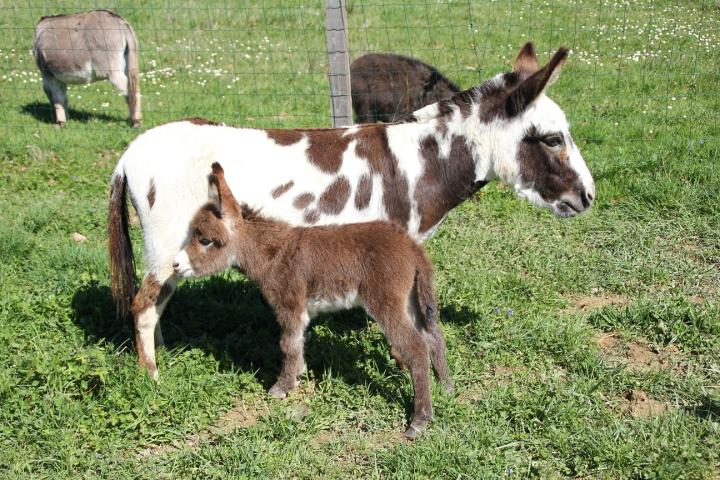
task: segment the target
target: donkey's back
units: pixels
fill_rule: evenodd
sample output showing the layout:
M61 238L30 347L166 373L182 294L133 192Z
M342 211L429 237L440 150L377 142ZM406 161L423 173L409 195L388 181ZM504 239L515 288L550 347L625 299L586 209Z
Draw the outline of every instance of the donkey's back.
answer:
M36 26L33 53L43 76L43 87L55 109L57 124L65 124L67 104L66 84L83 84L108 79L125 96L128 103L133 124L137 124L141 121L138 81L139 70L138 61L138 44L133 29L125 19L108 10L98 10L81 13L43 17Z

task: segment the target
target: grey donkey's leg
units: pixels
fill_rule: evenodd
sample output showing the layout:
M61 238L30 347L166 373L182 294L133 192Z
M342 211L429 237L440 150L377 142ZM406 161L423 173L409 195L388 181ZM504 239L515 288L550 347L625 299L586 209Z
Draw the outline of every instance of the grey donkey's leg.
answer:
M66 123L66 112L68 104L67 90L67 86L50 74L43 74L43 88L54 110L56 122L56 125L60 127Z
M109 73L108 79L118 90L124 97L128 106L131 121L135 127L139 126L141 121L139 92L135 91L131 92L128 77L123 71L114 70Z

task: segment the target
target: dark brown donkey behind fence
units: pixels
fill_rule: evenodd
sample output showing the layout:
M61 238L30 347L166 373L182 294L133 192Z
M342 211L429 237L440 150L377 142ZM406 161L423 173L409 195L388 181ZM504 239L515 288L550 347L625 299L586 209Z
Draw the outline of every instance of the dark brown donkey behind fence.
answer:
M353 61L350 67L351 73L351 91L353 108L357 123L394 122L425 106L447 98L460 91L458 87L435 68L417 59L391 53L371 53L362 56Z
M65 124L68 105L67 84L84 84L105 79L109 80L126 98L133 126L138 127L142 121L138 80L139 73L138 58L138 43L132 28L123 18L108 10L93 11L66 15L49 16L41 18L36 27L33 51L37 64L43 76L43 88L54 110L57 127Z
M282 330L280 346L284 357L279 379L268 393L280 399L297 386L304 367L303 349L304 332L314 314L362 304L367 312L382 327L394 356L410 370L415 397L413 418L404 436L414 438L423 431L432 416L429 382L428 355L436 376L448 390L452 389L445 354L445 341L437 319L437 307L432 287L432 267L423 249L399 225L387 221L308 227L292 227L283 222L264 218L237 201L226 183L222 167L214 162L210 179L210 201L197 212L191 223L191 238L175 258L174 270L181 277L209 275L234 266L244 271L249 278L258 283L263 294L274 310Z

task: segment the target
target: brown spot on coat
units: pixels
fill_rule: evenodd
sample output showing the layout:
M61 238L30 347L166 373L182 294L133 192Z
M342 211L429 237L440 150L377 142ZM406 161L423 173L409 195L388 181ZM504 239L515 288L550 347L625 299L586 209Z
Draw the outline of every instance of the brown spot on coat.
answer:
M143 312L157 304L162 287L154 273L150 273L145 277L139 290L133 299L131 309L133 315L136 319Z
M309 205L315 200L315 194L308 192L304 192L296 197L293 203L294 207L300 210L305 209Z
M321 212L331 214L338 214L342 211L350 196L351 190L351 185L346 176L338 176L327 188L320 196L318 202L318 207Z
M150 180L150 184L149 189L147 194L147 198L149 206L151 209L153 207L155 202L156 192L155 186L153 177Z
M356 155L365 159L368 163L373 173L384 173L389 169L396 169L397 161L390 149L387 134L387 125L366 125L359 129L354 135L357 141L355 147ZM392 161L388 162L391 157Z
M189 122L195 125L201 125L218 126L222 125L221 123L213 121L200 117L191 117L182 120L180 121L184 121Z
M408 181L406 177L398 168L398 160L390 148L387 133L387 125L368 125L361 128L355 135L357 139L356 152L358 156L367 160L372 173L378 173L382 175L383 195L383 200L388 217L406 227L410 217L410 206Z
M311 209L307 211L304 214L303 218L305 222L309 224L313 224L317 222L319 220L320 216L320 212L316 209Z
M414 194L421 220L419 231L422 233L439 223L450 210L471 196L488 182L475 182L474 162L466 143L465 137L458 136L453 139L448 158L441 158L437 142L433 136L428 136L421 143L421 151L424 158L423 173L418 182Z
M307 150L307 154L310 161L324 172L329 173L335 173L340 169L343 153L347 148L353 137L352 135L344 135L347 129L320 129L305 131L309 140L309 145Z
M359 180L354 200L355 206L358 210L362 210L368 206L370 202L372 193L372 177L368 174L363 174Z
M281 185L280 185L274 189L271 193L272 197L275 199L279 198L279 197L285 193L294 186L294 181L290 181L286 183Z
M283 129L266 129L265 131L269 139L273 140L277 144L283 146L287 146L292 145L301 141L303 137L303 132L299 130Z

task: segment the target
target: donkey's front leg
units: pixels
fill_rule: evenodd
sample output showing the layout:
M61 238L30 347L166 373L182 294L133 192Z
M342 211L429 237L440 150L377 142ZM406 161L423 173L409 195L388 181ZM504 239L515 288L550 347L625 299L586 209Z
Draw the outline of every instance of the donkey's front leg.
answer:
M269 391L270 396L277 398L285 398L288 392L294 389L299 383L298 378L304 371L304 332L309 323L309 316L307 311L277 311L277 319L281 326L282 330L280 345L283 356L283 363L280 375L277 381Z
M163 341L158 321L176 285L175 277L171 276L160 281L154 272L146 275L132 303L132 313L134 318L136 345L140 365L146 368L148 372L154 380L158 380L158 374L155 353L155 340Z

